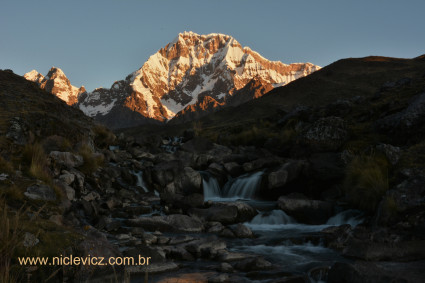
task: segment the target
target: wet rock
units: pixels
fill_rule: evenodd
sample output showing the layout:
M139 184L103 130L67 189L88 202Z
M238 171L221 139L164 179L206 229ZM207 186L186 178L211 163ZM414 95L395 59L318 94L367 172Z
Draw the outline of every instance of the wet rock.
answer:
M240 223L239 222L236 226L232 227L231 228L235 236L239 238L251 238L254 236L252 231L246 226Z
M247 172L257 171L261 169L269 168L277 166L282 163L282 159L278 157L272 155L266 157L260 158L253 161L244 163L243 166L244 171Z
M218 240L217 237L211 237L204 238L187 243L183 244L183 247L189 252L197 258L201 257L206 258L215 258L219 252L220 251L226 249L226 243L223 241Z
M222 264L221 262L219 269L221 272L230 273L234 271L233 267L228 263L224 262Z
M242 168L238 163L234 162L224 163L224 167L229 174L233 177L235 177L241 174L242 172Z
M248 221L254 217L258 212L246 203L240 202L218 202L213 204L209 208L203 209L193 209L189 210L189 214L195 215L207 221L214 221L219 222L223 224L231 224L235 223Z
M229 228L224 228L219 234L220 237L230 238L234 238L236 237L234 232Z
M55 166L59 165L72 168L74 167L78 167L82 165L83 165L84 161L82 156L74 154L70 152L66 152L52 151L49 155L51 162Z
M321 118L308 127L303 131L302 136L303 142L314 150L321 151L335 151L339 149L347 140L349 136L348 132L348 128L346 122L342 119L338 117L333 117L329 117Z
M240 261L233 265L234 268L238 270L245 271L259 270L263 270L268 269L272 267L272 264L263 258L261 257L253 257L255 258L250 258Z
M288 177L288 173L286 170L280 169L280 170L269 173L268 178L268 188L272 190L273 189L280 188L284 186L287 182Z
M187 251L187 250L182 247L178 246L168 246L164 248L164 250L167 254L167 258L176 259L178 260L193 261L195 260L194 256Z
M327 219L332 216L333 210L333 205L328 202L317 200L306 199L303 195L299 194L293 194L286 196L281 196L278 200L278 207L289 215L293 217L298 221L302 223L313 224L321 224L326 223Z
M36 184L27 188L26 192L23 194L27 197L31 199L38 200L52 201L56 200L56 195L54 191L51 187L44 184Z
M175 186L177 191L179 192L183 192L185 195L193 193L202 193L201 187L202 185L202 178L199 172L190 167L185 167L183 171L175 181Z
M210 233L220 233L225 227L219 222L208 222L206 226L207 228L207 232Z
M352 230L351 225L347 224L338 226L333 226L323 229L321 232L324 236L325 245L330 248L336 249L337 250L341 250L346 246L346 242Z

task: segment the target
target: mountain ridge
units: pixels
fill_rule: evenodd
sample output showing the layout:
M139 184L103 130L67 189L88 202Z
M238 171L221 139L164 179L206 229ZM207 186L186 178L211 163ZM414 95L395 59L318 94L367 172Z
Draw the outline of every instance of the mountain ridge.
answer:
M120 123L114 122L114 127L130 127L138 124L162 122L170 120L187 107L202 101L205 96L209 96L221 104L226 102L237 90L241 89L255 77L265 81L275 87L280 86L318 70L321 67L308 63L295 63L287 65L279 61L270 61L248 47L243 47L232 36L216 33L201 35L191 32L185 32L179 34L176 38L150 57L141 68L128 75L125 79L114 82L110 88L99 88L90 93L82 92L78 94L78 103L73 98L69 104L77 106L87 115L105 123L111 127L111 120L116 120L124 112L132 112L133 120ZM25 75L28 79L38 82L41 77L33 71Z

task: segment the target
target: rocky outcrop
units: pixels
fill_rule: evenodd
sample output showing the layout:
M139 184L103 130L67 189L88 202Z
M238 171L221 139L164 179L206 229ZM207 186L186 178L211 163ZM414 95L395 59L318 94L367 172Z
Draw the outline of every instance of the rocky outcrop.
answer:
M281 196L278 200L278 207L289 215L293 217L298 221L302 223L315 224L322 224L326 222L333 213L333 205L328 202L318 200L314 200L308 199L304 196L299 194L293 194L286 196Z

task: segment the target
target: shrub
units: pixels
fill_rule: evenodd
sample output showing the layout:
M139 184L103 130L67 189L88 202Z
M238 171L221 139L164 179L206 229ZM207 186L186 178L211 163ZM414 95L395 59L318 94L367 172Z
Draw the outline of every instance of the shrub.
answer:
M80 147L79 152L79 154L83 157L84 161L84 163L80 168L80 169L83 173L90 174L96 171L104 162L104 156L100 154L95 154L90 146L86 144L84 144Z
M33 144L29 144L25 146L23 153L23 161L29 167L28 171L30 175L37 179L45 181L46 183L50 183L52 179L47 165L47 157L42 146L37 143Z
M114 143L116 139L116 137L109 129L102 125L101 125L96 124L93 128L94 136L94 142L97 147L101 148L105 148Z
M58 151L66 152L67 151L71 151L72 147L72 146L71 142L67 139L61 136L55 135L54 135L47 137L43 142L43 147L45 151L45 152Z
M388 162L385 157L377 156L363 156L355 156L352 161L348 165L346 169L346 174L344 184L345 189L348 200L355 206L367 212L373 212L385 193L388 189Z

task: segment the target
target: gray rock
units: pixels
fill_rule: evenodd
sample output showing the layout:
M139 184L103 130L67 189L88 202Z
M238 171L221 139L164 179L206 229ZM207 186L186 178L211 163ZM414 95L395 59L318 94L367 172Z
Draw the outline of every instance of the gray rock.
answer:
M165 219L169 224L173 226L175 231L183 232L187 232L191 233L195 232L199 232L203 231L204 227L203 223L198 219L196 218L185 215L177 214L173 214L175 215L170 215L165 218Z
M346 122L342 119L338 117L324 117L326 118L321 118L308 127L303 131L302 136L304 143L308 145L312 148L316 150L323 151L335 151L339 148L346 142L349 137Z
M62 169L62 173L59 177L59 181L60 180L67 185L71 185L73 183L75 179L75 175L68 172L69 171L63 170Z
M19 117L15 117L10 121L10 125L9 130L6 134L6 138L13 140L14 143L19 145L23 145L27 144L28 140L28 128L25 121L21 118Z
M84 162L83 157L79 155L74 154L70 152L65 152L54 151L50 152L49 157L50 158L52 163L56 165L63 165L63 166L72 168L81 166Z
M250 238L254 237L254 235L250 228L240 223L239 222L236 226L232 227L231 228L234 233L236 237L241 238Z
M23 243L24 247L28 247L27 248L36 246L39 242L39 240L34 234L27 232L24 234L24 238Z
M216 202L211 207L204 209L190 209L189 213L197 216L207 221L216 221L225 224L231 224L248 221L252 219L258 212L246 203L240 202L233 202L229 203L225 202Z
M287 196L281 196L278 200L278 205L280 209L284 211L289 215L293 217L298 221L303 223L312 224L322 224L326 222L333 213L333 205L328 202L318 200L314 200L308 199L301 195L291 195Z
M44 184L36 184L27 188L26 192L23 194L27 197L31 199L38 200L52 201L56 200L56 195L53 189L50 187Z
M288 178L288 173L286 170L280 169L280 170L269 173L268 178L268 188L272 190L274 189L283 187L287 182Z
M235 177L241 174L242 172L242 168L238 163L234 162L224 163L224 167L229 174L233 177Z
M397 163L400 158L401 152L399 147L396 147L389 144L381 144L376 146L376 149L381 152L384 153L390 163L393 165L397 164Z

